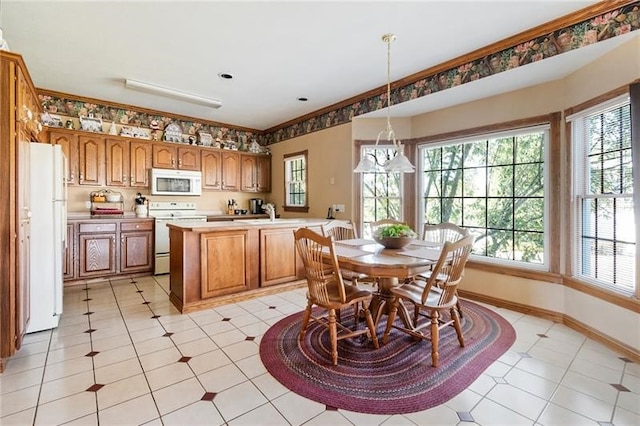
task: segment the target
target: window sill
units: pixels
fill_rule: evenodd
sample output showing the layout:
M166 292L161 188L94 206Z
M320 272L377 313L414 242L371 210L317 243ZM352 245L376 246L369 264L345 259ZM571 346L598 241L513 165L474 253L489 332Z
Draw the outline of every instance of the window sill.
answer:
M287 212L307 213L308 213L309 209L309 207L307 206L284 206L284 211Z
M559 284L572 289L631 311L636 313L640 313L640 300L634 297L614 292L610 290L576 279L576 278L546 271L537 271L500 265L488 264L469 260L467 264L467 268L499 274L512 276L544 282Z

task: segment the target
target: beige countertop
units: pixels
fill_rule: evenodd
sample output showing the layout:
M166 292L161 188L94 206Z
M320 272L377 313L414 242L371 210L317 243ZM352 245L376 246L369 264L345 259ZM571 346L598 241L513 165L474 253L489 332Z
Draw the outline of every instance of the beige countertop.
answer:
M328 219L312 218L278 218L273 221L265 217L260 219L252 219L214 222L190 222L168 223L167 226L172 229L182 230L188 232L196 232L200 233L221 230L235 230L253 228L289 228L313 226L319 226L328 222Z

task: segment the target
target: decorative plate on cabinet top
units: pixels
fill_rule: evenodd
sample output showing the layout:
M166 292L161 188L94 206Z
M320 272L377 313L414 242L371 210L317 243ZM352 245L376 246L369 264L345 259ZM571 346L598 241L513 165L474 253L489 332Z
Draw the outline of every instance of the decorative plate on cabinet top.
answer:
M86 131L95 132L102 132L102 122L101 118L96 118L91 114L89 117L81 116L79 118L81 129Z

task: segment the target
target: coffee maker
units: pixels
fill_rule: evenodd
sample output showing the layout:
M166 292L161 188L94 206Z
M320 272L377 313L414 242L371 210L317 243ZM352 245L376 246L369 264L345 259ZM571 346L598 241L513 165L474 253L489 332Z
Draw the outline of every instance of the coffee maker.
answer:
M252 214L263 214L262 206L264 202L264 200L260 198L251 198L249 201L249 213Z

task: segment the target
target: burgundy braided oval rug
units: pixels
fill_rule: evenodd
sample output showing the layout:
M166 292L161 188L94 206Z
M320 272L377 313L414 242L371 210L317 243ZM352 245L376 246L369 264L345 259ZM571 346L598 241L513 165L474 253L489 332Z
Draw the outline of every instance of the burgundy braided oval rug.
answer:
M441 330L439 350L440 355L439 366L435 369L431 364L431 343L427 340L416 342L408 335L393 328L387 344L376 350L371 341L363 336L338 342L338 366L332 366L328 330L316 323L310 323L303 343L298 338L303 312L293 314L281 320L270 328L262 338L260 346L260 356L268 371L281 383L295 393L334 408L370 414L399 414L421 411L444 403L469 386L480 374L512 345L515 339L515 330L504 318L489 309L465 300L462 304L464 316L461 323L466 347L460 347L453 326ZM342 313L343 321L352 324L354 311L348 309ZM386 324L384 316L377 327L380 341ZM360 327L365 327L365 321L360 320Z

